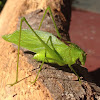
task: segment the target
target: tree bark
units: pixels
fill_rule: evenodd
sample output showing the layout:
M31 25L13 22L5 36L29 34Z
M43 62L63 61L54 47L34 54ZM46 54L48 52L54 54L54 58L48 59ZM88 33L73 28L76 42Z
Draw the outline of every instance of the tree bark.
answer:
M0 74L0 84L1 82L0 88L1 92L0 93L0 99L3 100L32 100L81 100L79 99L85 100L85 98L88 100L94 100L94 96L96 99L96 96L99 97L97 93L95 95L91 87L87 81L88 81L92 80L89 78L87 70L85 68L78 66L80 71L84 74L86 75L82 75L88 80L86 81L83 80L81 85L77 80L77 77L73 74L67 66L61 67L57 65L49 64L44 64L42 71L40 73L38 80L35 85L30 84L29 80L30 81L34 81L34 80L39 69L37 67L42 64L32 59L33 55L32 56L33 53L28 51L24 49L20 50L20 54L19 73L19 80L21 81L12 87L7 86L7 84L12 83L15 81L16 77L16 70L17 54L17 50L16 46L12 45L12 44L5 41L0 37L1 40L0 45L0 69L1 67ZM52 10L56 22L59 29L62 34L63 38L66 37L67 40L70 40L68 33L69 28L70 24L71 10L71 4L70 0L48 0L37 0L38 1L32 0L20 0L20 2L17 0L8 0L0 16L0 35L8 34L12 32L17 29L17 26L19 27L19 24L17 25L18 22L18 17L23 16L25 16L32 28L37 29L40 22L42 18L44 12L48 5L49 6L50 6ZM49 31L55 34L56 36L55 30L53 24L49 15L47 14L43 24L41 28L42 30ZM24 22L23 27L23 28L27 28L27 26ZM47 23L48 24L50 28L47 27ZM97 86L98 90L100 89ZM35 69L34 70L34 71L31 70Z

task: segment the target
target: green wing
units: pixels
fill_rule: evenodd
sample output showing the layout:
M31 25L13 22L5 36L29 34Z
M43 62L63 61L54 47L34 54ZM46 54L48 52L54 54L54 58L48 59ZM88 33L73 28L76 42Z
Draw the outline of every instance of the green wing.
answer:
M23 29L21 33L21 45L20 43L21 47L22 47L27 49L33 52L37 53L46 49L44 47L39 40L34 34L31 30L27 30ZM62 42L53 35L51 33L47 32L39 31L40 30L35 30L35 31L40 38L46 43L50 35L52 38L52 42L54 45L58 46L64 44L63 42ZM19 30L16 31L12 34L5 35L4 34L3 39L7 41L18 45L19 37ZM48 41L48 45L51 46L51 43L49 42Z

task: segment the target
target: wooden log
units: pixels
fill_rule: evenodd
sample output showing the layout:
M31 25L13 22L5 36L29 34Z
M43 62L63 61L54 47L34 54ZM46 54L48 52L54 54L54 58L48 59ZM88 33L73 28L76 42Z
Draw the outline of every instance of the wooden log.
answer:
M28 51L24 49L20 50L20 54L19 73L19 78L20 82L15 85L11 87L6 84L12 83L15 81L16 77L16 70L17 54L17 50L16 46L12 45L12 44L5 41L0 37L1 40L0 45L0 69L1 67L0 74L0 91L1 89L0 95L0 99L3 100L78 100L82 99L85 100L85 98L88 100L94 100L94 96L96 99L97 94L95 95L90 85L86 81L82 81L82 85L77 81L77 77L73 74L67 66L61 67L56 65L44 64L42 71L40 73L38 80L35 85L33 85L28 81L34 81L36 74L39 69L36 69L41 63L37 62L36 61L32 59L33 53ZM45 1L47 0L36 0L38 1L32 0L20 0L20 2L17 0L8 0L0 16L0 36L11 33L12 32L18 28L16 27L20 25L18 24L17 26L18 21L18 17L26 15L25 16L26 18L31 25L36 30L42 17L45 9L46 9L48 5L52 8L53 14L57 11L58 16L63 16L66 20L60 20L58 24L56 25L59 25L59 29L61 28L63 34L65 31L65 26L62 26L62 23L68 22L66 25L70 25L70 19L69 17L69 22L67 20L65 16L61 11L61 3L65 1L61 0L57 0L50 2L52 3ZM53 25L49 16L47 15L42 27L42 30L49 31L55 34L55 30ZM83 75L88 81L91 80L88 75L87 70L84 68L79 68L82 74L82 72L86 73ZM27 27L24 22L23 27L23 28L27 28ZM46 21L48 24L50 28L49 29L46 25ZM69 26L68 26L67 31L68 34L68 30ZM57 5L59 6L54 6ZM56 7L55 9L53 8ZM54 19L57 20L59 19ZM70 12L69 15L70 16Z

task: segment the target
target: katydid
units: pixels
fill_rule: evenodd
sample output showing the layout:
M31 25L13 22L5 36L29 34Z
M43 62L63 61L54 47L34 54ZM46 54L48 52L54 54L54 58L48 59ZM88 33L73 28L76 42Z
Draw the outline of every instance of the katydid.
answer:
M71 70L76 74L80 82L80 78L73 68L72 69L71 65L75 64L78 59L80 61L82 65L84 65L86 60L86 54L80 47L73 43L66 41L65 42L65 43L61 41L56 37L52 34L48 32L40 31L40 26L41 28L42 23L47 12L48 10L49 12L55 27L57 34L60 39L62 38L58 30L52 14L50 7L49 7L46 9L40 24L39 27L39 29L37 30L32 29L32 28L29 24L25 18L25 17L22 18L20 24L20 30L15 31L13 34L5 35L4 34L3 39L5 39L7 41L18 45L18 52L17 65L16 80L13 84L9 84L12 86L17 83L18 83L18 70L19 58L19 54L20 46L29 50L36 53L33 58L34 59L36 59L38 61L42 61L42 63L40 67L40 69L35 79L36 80L31 83L35 83L39 74L40 71L44 63L44 62L49 63L54 63L59 65L60 66L68 65ZM22 22L25 21L28 26L29 26L30 30L28 29L22 29Z

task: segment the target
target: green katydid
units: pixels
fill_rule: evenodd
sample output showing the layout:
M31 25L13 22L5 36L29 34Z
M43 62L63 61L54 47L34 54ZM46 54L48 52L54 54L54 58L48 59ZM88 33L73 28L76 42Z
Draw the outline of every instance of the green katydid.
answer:
M22 18L20 24L20 30L15 31L13 34L5 35L4 34L3 39L5 39L7 41L18 45L18 52L17 65L16 80L13 84L9 84L12 86L17 83L18 83L18 70L19 58L19 54L20 46L29 50L36 53L33 58L34 59L36 59L38 61L42 61L42 63L40 67L40 69L35 79L36 80L31 83L35 83L39 74L40 71L44 63L44 62L49 63L55 63L61 66L66 65L68 65L71 70L76 74L79 80L80 80L80 78L73 68L72 69L71 65L75 64L78 59L80 61L82 65L84 65L86 60L86 54L80 47L73 43L66 41L65 40L66 44L61 41L56 37L52 34L48 32L40 31L40 26L41 28L42 23L47 12L48 10L49 12L55 27L57 34L60 39L62 38L58 30L53 17L50 7L48 7L45 11L45 12L42 19L38 30L33 30L25 18L25 17ZM25 21L28 26L29 26L30 30L28 28L27 30L23 29L22 28L22 22Z

